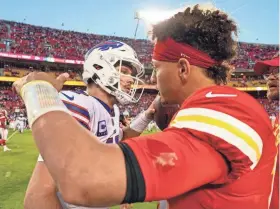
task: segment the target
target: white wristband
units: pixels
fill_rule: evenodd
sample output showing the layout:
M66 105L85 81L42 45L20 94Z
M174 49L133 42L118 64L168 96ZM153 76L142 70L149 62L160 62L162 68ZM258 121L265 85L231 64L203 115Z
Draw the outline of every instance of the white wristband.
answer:
M145 112L141 113L139 114L141 115L139 115L131 122L130 127L132 129L138 132L138 133L142 133L146 128L148 125L152 120L147 118L145 114Z
M43 158L42 157L40 153L37 160L37 162L44 162Z
M69 112L59 97L59 95L56 89L49 83L45 81L31 81L23 86L21 90L21 96L23 99L26 107L29 124L30 127L32 127L32 124L41 116L49 112L54 111L63 111L69 113Z

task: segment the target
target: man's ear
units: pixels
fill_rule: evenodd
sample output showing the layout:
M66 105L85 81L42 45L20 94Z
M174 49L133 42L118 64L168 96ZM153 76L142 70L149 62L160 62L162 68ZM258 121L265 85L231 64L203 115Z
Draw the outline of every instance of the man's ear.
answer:
M182 82L185 82L188 78L190 74L190 64L188 60L184 58L180 58L177 64L179 71L178 69L178 74Z

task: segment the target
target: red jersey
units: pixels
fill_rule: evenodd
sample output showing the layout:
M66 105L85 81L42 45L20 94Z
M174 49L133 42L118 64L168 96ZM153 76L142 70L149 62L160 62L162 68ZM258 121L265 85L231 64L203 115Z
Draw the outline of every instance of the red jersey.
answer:
M270 207L270 209L279 209L279 162L280 164L279 159L279 114L274 122L273 127L273 131L276 138L276 144L278 148L278 152L277 159L275 159L276 163L275 168L276 169L274 173L275 173L274 182L272 197Z
M3 110L3 113L1 110L0 115L0 128L6 128L7 123L7 119L6 114Z
M145 201L168 199L170 209L247 209L251 208L258 209L269 209L272 188L274 160L277 152L271 123L267 114L263 107L251 96L234 88L223 86L212 86L198 91L185 100L180 109L175 115L168 128L160 133L148 135L124 141L130 147L137 159L145 182Z

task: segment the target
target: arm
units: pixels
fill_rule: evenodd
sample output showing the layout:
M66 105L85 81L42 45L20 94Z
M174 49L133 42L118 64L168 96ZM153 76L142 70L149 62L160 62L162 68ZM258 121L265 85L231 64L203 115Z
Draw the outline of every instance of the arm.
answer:
M59 98L57 92L48 82L49 80L56 89L61 89L61 84L57 85L55 81L44 73L36 73L20 79L14 83L14 87L22 96L26 106L30 124L36 144L52 177L55 181L65 201L76 205L93 206L108 206L122 203L167 199L221 178L227 174L227 166L222 156L207 143L201 141L187 131L180 132L173 129L159 133L128 140L118 145L110 145L102 143L88 131L81 127L69 113Z
M124 157L120 148L116 145L107 145L102 143L90 132L81 127L71 115L63 112L49 112L36 120L32 126L32 131L37 145L44 160L62 195L62 197L66 202L78 205L93 206L107 206L121 203L125 195L126 187L126 178ZM106 153L106 157L104 159L104 153ZM84 152L80 152L81 148ZM89 160L91 159L99 159L97 160Z
M133 120L129 126L122 129L123 133L122 141L123 140L135 137L140 136L145 129L152 120L154 113L155 109L154 111L152 104L146 111L141 113Z
M37 162L36 166L34 170L31 178L25 195L24 204L24 208L27 209L38 209L36 208L45 209L62 209L62 208L56 194L56 190L55 183L52 178L43 162Z
M67 202L79 205L92 206L105 206L119 204L123 202L149 201L169 198L205 184L215 181L227 173L227 167L221 155L207 144L187 135L175 131L163 132L128 140L126 143L118 145L108 145L100 143L96 137L78 125L78 123L67 113L57 111L45 114L36 120L33 124L32 129L35 141L40 151L51 174L59 186L63 199ZM166 161L165 153L171 153L171 158ZM159 188L155 192L154 187ZM93 161L88 159L99 159ZM80 153L78 150L84 150Z
M124 140L130 138L136 137L141 135L142 133L141 131L141 133L134 130L130 127L129 126L122 129L123 132L123 135L122 140Z
M122 140L139 136L141 135L151 121L153 120L155 112L155 99L149 107L148 109L141 113L137 115L135 119L133 120L129 126L122 129L123 133L123 135Z

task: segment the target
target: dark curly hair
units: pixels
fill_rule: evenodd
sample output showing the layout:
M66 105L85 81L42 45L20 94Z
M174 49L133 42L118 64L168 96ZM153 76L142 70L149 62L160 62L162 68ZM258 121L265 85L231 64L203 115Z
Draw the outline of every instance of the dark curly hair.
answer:
M229 18L227 14L219 10L212 11L210 10L201 9L199 4L194 6L186 8L184 12L180 12L172 17L153 26L152 36L153 40L158 40L162 41L169 37L176 41L176 42L188 44L195 48L208 54L213 59L221 63L209 68L205 72L208 77L214 80L216 84L226 84L228 75L231 68L228 63L236 56L237 43L233 37L234 34L237 38L237 27L235 22Z

